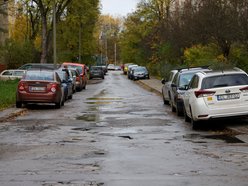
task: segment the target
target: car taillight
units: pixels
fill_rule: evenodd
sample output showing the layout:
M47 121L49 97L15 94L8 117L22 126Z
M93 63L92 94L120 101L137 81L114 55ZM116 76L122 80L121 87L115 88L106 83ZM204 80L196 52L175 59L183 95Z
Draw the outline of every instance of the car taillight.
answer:
M49 91L50 91L54 93L57 91L57 84L55 83L51 84L48 84L48 88L47 86L48 90Z
M20 91L24 91L25 90L25 86L26 86L24 82L19 82L18 89Z
M241 92L246 93L248 92L248 86L245 87L240 89Z
M203 97L211 96L215 94L215 91L200 90L194 92L196 97L198 98Z

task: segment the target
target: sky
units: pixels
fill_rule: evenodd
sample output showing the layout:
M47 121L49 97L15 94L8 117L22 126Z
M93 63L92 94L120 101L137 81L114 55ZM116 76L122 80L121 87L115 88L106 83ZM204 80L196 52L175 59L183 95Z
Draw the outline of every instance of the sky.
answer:
M101 12L103 13L101 14L110 14L112 16L127 16L127 14L132 12L135 11L137 3L140 1L138 0L101 0L102 8Z

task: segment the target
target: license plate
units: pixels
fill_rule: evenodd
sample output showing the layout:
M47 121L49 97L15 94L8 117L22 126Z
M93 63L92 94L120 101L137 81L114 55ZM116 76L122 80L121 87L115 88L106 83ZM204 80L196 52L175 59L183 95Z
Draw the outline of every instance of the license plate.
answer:
M238 93L234 93L236 94L230 94L222 95L218 95L217 98L218 101L228 100L239 99L240 98L240 94Z
M45 87L30 87L30 91L45 91Z

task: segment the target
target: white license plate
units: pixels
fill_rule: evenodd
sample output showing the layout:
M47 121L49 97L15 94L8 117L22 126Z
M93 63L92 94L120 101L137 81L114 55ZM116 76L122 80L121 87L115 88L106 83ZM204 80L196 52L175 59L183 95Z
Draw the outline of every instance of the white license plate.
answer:
M30 91L45 91L45 87L30 87Z
M222 95L218 95L217 98L218 101L228 100L239 99L240 98L240 94L238 93L234 93L236 94L230 94Z

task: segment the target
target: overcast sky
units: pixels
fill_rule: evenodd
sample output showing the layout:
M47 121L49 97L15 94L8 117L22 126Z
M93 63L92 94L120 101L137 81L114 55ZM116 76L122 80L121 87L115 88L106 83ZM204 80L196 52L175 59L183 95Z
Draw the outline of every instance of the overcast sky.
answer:
M113 16L126 16L127 14L132 12L135 11L136 6L139 1L140 0L101 0L102 8L101 12L103 13L101 14L109 14Z

